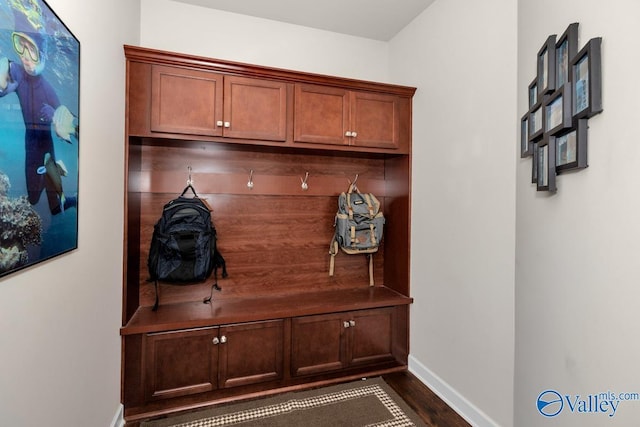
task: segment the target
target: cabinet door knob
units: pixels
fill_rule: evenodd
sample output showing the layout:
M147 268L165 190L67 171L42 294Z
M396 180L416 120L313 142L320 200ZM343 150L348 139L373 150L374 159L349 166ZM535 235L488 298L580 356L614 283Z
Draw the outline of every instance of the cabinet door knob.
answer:
M344 328L349 328L350 326L350 322L346 321L343 322Z
M220 338L220 343L224 344L225 343L227 342L227 337L224 335L223 334Z
M220 342L220 341L218 337L214 337L212 341L214 345L218 345Z
M223 121L218 121L217 120L216 125L219 127L223 126Z
M356 131L352 131L351 134L351 136L355 138L356 136L357 138L357 133Z
M346 137L350 137L353 136L351 131L346 131L345 134Z
M350 320L349 323L351 327L355 327L356 326L356 322L354 320Z
M230 122L224 122L224 127L226 128L230 128Z

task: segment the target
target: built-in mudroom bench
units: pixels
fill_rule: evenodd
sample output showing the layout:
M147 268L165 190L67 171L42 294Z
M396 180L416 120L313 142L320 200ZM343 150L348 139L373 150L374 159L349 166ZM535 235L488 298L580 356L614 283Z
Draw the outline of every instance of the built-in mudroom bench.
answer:
M415 88L284 70L130 46L124 46L127 73L124 261L122 335L122 399L126 421L133 424L144 418L207 405L406 370L409 350L411 165L411 105ZM219 250L225 258L228 278L217 274L221 292L214 292L211 304L205 304L214 277L201 284L182 286L158 283L159 309L152 311L157 293L146 266L153 229L165 204L182 193L188 181L211 208ZM334 276L329 276L330 254L338 196L355 181L360 191L373 193L379 200L386 220L382 245L373 256L373 287L369 280L369 262L366 255L336 254Z

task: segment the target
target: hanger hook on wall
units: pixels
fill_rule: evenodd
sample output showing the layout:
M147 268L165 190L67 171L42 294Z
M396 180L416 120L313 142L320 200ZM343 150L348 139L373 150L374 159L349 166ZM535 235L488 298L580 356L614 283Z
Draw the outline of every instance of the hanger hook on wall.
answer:
M355 190L357 189L356 183L358 179L359 175L360 174L355 174L355 177L352 183L349 179L348 181L351 187Z
M251 169L250 172L249 179L247 183L247 186L250 190L253 189L254 185L253 180L253 169Z
M304 180L303 178L299 178L301 179L301 186L303 191L309 190L308 189L308 183L307 183L309 175L309 172L306 172Z

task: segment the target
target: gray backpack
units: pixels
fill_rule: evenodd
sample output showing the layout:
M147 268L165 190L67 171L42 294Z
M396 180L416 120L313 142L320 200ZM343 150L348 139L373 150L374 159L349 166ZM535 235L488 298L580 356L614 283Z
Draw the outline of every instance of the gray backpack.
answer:
M354 184L350 184L349 191L341 193L338 199L338 210L335 217L335 233L330 245L330 264L329 275L333 277L335 260L339 248L347 254L366 254L369 258L369 285L374 287L373 270L373 253L377 252L383 236L383 228L385 221L383 214L380 210L380 202L372 193L361 193Z

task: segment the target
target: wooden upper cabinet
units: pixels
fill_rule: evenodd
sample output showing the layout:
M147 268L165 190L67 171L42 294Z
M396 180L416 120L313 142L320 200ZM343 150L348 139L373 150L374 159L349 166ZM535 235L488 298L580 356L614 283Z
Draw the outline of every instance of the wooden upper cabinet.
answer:
M396 149L400 147L401 105L401 97L393 95L362 91L351 91L343 89L318 85L298 84L295 91L294 130L294 140L298 142L389 149Z
M154 65L152 69L151 113L151 132L157 132L206 136L220 136L232 138L277 141L285 141L287 136L287 108L290 88L290 84L270 80L223 75L217 73L173 67Z
M400 142L400 97L391 95L363 92L351 92L351 132L350 145L377 148L398 149Z
M290 84L269 80L231 76L225 76L224 85L224 136L228 137L248 139L276 141L285 141L287 136L287 110L288 96Z
M223 75L209 72L156 65L152 67L151 114L151 131L156 132L213 136L222 136L222 126L217 126L217 122L223 121Z
M295 93L294 122L294 141L301 142L335 145L347 145L350 143L344 133L348 130L350 113L349 108L349 91L338 88L304 84L296 84Z
M140 48L127 47L128 60L127 125L128 135L183 139L196 138L200 140L219 141L271 146L280 145L330 150L405 154L409 154L411 143L411 104L415 88L312 74L189 56Z

